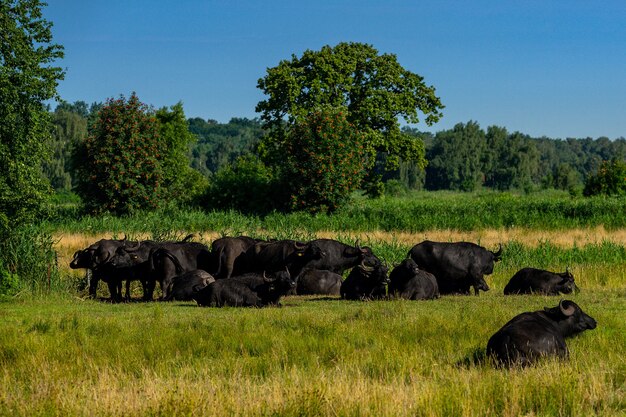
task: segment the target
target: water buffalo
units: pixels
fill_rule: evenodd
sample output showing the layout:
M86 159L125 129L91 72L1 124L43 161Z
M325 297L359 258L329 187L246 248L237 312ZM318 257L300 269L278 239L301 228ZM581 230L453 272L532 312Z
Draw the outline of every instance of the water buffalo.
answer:
M393 269L389 277L389 281L388 291L390 296L412 300L434 299L439 297L439 292L436 278L430 273L419 269L417 265L413 259L407 258Z
M185 301L192 300L193 293L198 291L215 281L215 278L207 272L203 270L198 269L183 273L174 277L171 282L167 292L168 296L164 299L168 301L173 300Z
M152 300L156 282L160 282L163 298L167 298L172 278L185 272L200 269L207 271L213 270L211 254L207 246L201 243L184 241L178 242L165 242L143 241L133 245L128 245L119 248L109 262L117 267L136 267L141 269L143 276L147 283L144 295L144 300Z
M272 242L261 242L257 243L246 252L247 272L264 273L262 272L272 273L288 269L294 277L298 276L301 271L306 264L325 256L324 252L316 242L304 243L292 240L281 240Z
M358 244L351 246L332 239L317 239L310 242L320 248L324 254L318 259L309 261L306 265L307 269L327 270L341 275L346 270L352 268L361 263L365 257L373 255L370 247L365 247L361 248Z
M245 272L246 258L246 252L254 245L263 241L260 239L251 238L246 236L239 236L237 237L222 237L212 242L211 249L216 266L216 270L214 274L215 278L230 278L233 274L237 275Z
M388 270L376 256L370 256L363 261L358 266L354 267L340 288L340 294L342 298L350 300L363 300L380 299L386 297L386 286L389 281L387 275Z
M491 357L500 365L508 366L515 365L525 366L531 364L541 357L554 356L564 359L568 358L569 353L564 339L588 329L594 329L597 324L593 318L583 312L577 304L569 300L562 300L558 306L533 312L527 312L517 315L507 323L490 338L487 345L487 355Z
M305 268L297 278L296 294L301 295L339 295L342 282L342 276L335 272L324 270L311 269Z
M578 289L574 281L574 276L567 270L562 273L556 273L545 270L530 268L523 268L516 273L510 280L504 289L504 295L517 294L528 294L535 293L549 295L569 294Z
M442 242L423 241L412 248L408 254L417 264L419 268L431 273L435 276L441 294L451 294L455 293L468 294L470 287L474 287L475 294L479 295L479 290L488 291L489 287L484 279L484 275L488 275L493 272L494 262L499 261L502 253L502 246L497 252L493 252L473 243L467 242L448 243Z
M194 293L191 297L201 306L209 306L220 307L227 306L250 307L263 307L269 305L278 305L281 297L295 287L296 283L291 277L288 271L278 271L273 277L269 277L264 274L249 273L228 279L217 280L204 288Z
M75 269L84 268L92 272L89 282L89 297L95 298L99 281L105 282L109 289L111 301L118 302L122 300L122 281L126 279L126 299L130 298L130 281L139 278L132 269L125 268L120 269L113 266L109 263L119 248L129 244L135 244L136 242L127 241L126 238L120 240L114 239L103 239L94 243L82 250L76 251L70 264L70 268Z

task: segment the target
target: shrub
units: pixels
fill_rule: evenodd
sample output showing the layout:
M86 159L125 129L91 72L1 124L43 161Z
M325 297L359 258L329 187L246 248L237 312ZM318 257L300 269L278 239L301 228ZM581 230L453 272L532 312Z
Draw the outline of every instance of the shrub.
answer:
M360 186L364 175L365 157L364 138L346 118L346 110L331 108L322 108L297 121L289 132L287 139L284 143L284 157L282 167L282 177L289 193L288 207L295 210L307 210L315 212L333 211L346 202L350 194Z
M82 198L88 211L92 213L111 212L121 214L143 209L153 209L159 206L163 192L162 184L163 176L162 162L166 156L159 140L158 123L150 108L139 101L138 97L133 93L127 101L123 96L118 99L109 99L100 111L87 139L77 146L74 156L74 165L78 172L77 192Z
M248 213L265 213L280 207L279 201L283 198L277 197L279 193L273 171L266 166L255 156L251 154L239 157L233 164L226 165L214 175L203 201L206 209L233 209Z

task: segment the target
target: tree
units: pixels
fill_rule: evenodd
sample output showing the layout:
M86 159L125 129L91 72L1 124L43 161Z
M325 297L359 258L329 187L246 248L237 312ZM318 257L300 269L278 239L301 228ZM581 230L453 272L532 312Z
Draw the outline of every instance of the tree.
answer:
M456 125L451 130L441 131L436 134L433 147L429 153L429 165L427 169L426 183L427 189L448 189L466 191L473 191L484 182L482 158L486 148L485 134L476 122L471 121L466 124L460 123Z
M296 121L325 106L344 110L347 119L364 137L365 167L368 172L374 165L377 153L386 152L387 169L397 169L399 157L406 161L415 161L422 169L425 165L424 148L420 140L410 136L401 134L398 117L409 123L418 123L421 112L425 117L425 122L429 125L439 120L443 106L435 93L435 88L424 83L422 77L403 68L393 54L380 54L371 45L359 43L340 43L334 47L324 46L318 51L306 50L300 58L292 54L291 60L282 60L278 66L268 69L266 76L258 80L258 86L269 98L258 103L256 109L269 132L264 141L264 159L270 163L279 163L282 158L280 151L288 137L287 133ZM375 176L370 175L370 180L377 181Z
M159 126L159 141L161 145L159 150L162 154L161 164L163 171L162 186L165 193L163 197L167 200L187 200L192 197L190 191L200 179L200 174L191 168L188 156L190 145L196 141L196 136L191 133L188 128L188 123L185 116L182 103L180 102L170 108L164 107L158 110L155 115Z
M51 127L49 114L43 101L59 97L56 90L58 82L64 78L64 71L59 67L54 66L54 61L63 57L63 47L52 42L51 23L42 17L43 4L36 0L0 0L0 293L12 294L29 283L31 290L41 289L44 281L50 289L50 284L57 281L59 274L54 265L54 254L51 237L28 224L45 213L45 205L50 189L49 184L42 174L41 166L47 155Z
M159 123L152 110L133 93L127 101L123 96L117 99L109 99L99 112L86 140L76 147L73 158L78 180L76 191L82 198L88 211L98 213L109 211L120 214L142 209L154 209L162 203L164 171L163 165L167 155L167 146L162 143L159 134Z
M50 116L42 102L57 97L57 83L64 78L64 70L53 65L54 61L63 57L63 47L52 42L51 23L42 17L42 4L37 0L1 0L0 5L0 121L0 205L0 232L4 232L9 222L14 226L28 222L42 213L50 186L41 173L41 165L47 154L47 145L50 139Z
M52 152L52 158L44 163L42 167L45 174L53 188L58 191L63 190L68 191L72 189L73 183L71 173L71 160L72 150L75 145L86 138L87 134L87 120L88 114L85 102L76 102L84 104L85 108L83 109L81 104L77 107L64 103L58 106L52 115L53 131L51 146Z
M352 192L357 189L362 180L365 157L364 144L364 136L347 120L345 112L337 109L323 108L297 120L289 132L283 148L284 160L282 166L284 182L289 190L289 208L294 210L333 211L343 204Z
M531 187L538 170L539 162L539 154L534 143L527 136L517 132L510 135L504 127L490 126L487 130L485 137L487 145L485 149L482 169L485 174L485 185L500 190L507 190L512 188L527 189Z

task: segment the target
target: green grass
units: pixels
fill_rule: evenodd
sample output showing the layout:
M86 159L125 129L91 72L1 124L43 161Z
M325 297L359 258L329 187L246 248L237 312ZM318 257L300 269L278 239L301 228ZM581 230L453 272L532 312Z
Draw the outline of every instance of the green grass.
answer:
M251 309L205 309L189 303L136 303L117 305L63 298L3 303L0 313L0 415L278 415L375 415L379 416L522 415L560 416L619 415L626 413L626 299L623 292L590 289L573 298L598 321L598 328L567 341L572 355L568 363L549 360L529 369L500 370L478 360L490 335L515 314L558 304L558 298L531 296L506 297L494 292L475 297L448 297L426 302L389 301L351 302L320 297L288 297L281 308Z

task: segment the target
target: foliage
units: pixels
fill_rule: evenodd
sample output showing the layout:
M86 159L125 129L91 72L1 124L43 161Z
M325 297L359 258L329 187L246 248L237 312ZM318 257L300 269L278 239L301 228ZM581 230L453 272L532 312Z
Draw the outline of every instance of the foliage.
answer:
M58 106L52 115L52 124L54 125L52 145L52 150L53 154L51 159L43 164L43 170L55 191L69 191L75 183L72 179L71 155L75 146L87 137L87 122L88 112L86 103L82 102L77 102L75 107L65 103Z
M50 119L43 102L57 96L56 88L59 80L63 79L64 71L59 67L53 66L54 61L63 57L63 47L52 42L51 23L42 17L43 3L37 0L0 1L0 121L0 198L0 226L8 221L14 226L30 221L43 213L50 186L41 173L41 163L45 159L50 138Z
M164 176L163 165L165 160L169 155L159 136L159 124L150 108L139 101L138 97L133 93L127 101L123 96L117 99L109 99L104 107L99 111L97 119L85 141L76 147L74 158L78 182L76 190L81 197L88 211L95 213L111 212L120 214L142 209L153 209L159 206L164 193L163 184Z
M272 170L267 167L255 155L246 155L238 158L234 163L226 165L213 176L203 201L204 208L208 210L232 209L247 213L266 213L276 208L281 198L272 197L279 193L275 176Z
M261 118L270 132L264 140L267 161L272 164L281 159L280 150L290 128L299 119L324 106L346 109L346 117L365 137L366 171L373 169L377 152L387 153L387 169L397 169L400 156L406 161L415 161L422 169L425 165L423 144L412 136L400 134L399 117L410 123L418 123L420 114L425 115L425 121L429 125L439 120L443 106L435 93L434 87L425 85L422 77L403 68L394 54L381 54L371 45L359 43L340 43L334 47L324 46L318 51L306 50L301 57L292 56L291 60L283 60L275 67L268 69L266 76L258 80L258 86L269 98L258 103L256 110L261 113ZM378 181L378 175L369 175L370 181Z
M223 124L213 120L205 120L196 117L188 120L190 132L197 136L197 142L192 145L190 158L192 167L207 176L234 162L240 156L252 153L264 133L259 119L233 118L227 123Z
M618 196L626 196L626 161L614 159L610 161L603 161L595 174L590 175L585 182L584 195L589 196L597 195Z
M483 181L481 155L485 152L486 146L485 135L476 122L471 121L466 124L460 123L450 130L438 132L435 138L435 143L429 154L429 165L427 169L427 189L446 189L466 191L474 191Z
M195 195L207 182L190 167L190 162L187 156L191 145L196 141L196 137L189 131L182 104L180 102L169 108L165 107L158 110L155 115L159 126L159 151L163 156L160 160L163 173L162 182L163 194L162 198L166 201L176 200L189 202L195 198Z
M358 188L363 177L363 168L365 164L364 136L347 120L345 110L339 109L322 108L296 121L292 128L287 134L287 139L279 150L284 155L281 163L282 183L286 185L289 193L289 207L294 210L308 210L314 212L333 211L345 203L351 193Z

